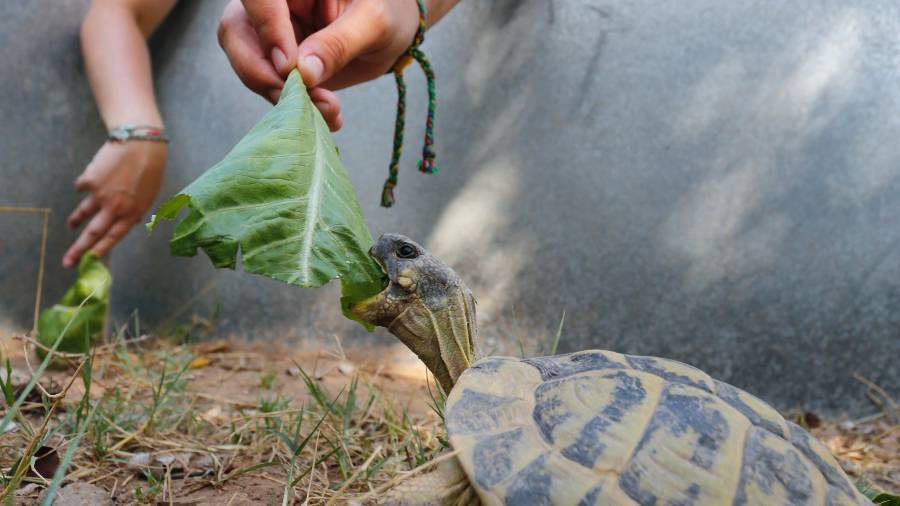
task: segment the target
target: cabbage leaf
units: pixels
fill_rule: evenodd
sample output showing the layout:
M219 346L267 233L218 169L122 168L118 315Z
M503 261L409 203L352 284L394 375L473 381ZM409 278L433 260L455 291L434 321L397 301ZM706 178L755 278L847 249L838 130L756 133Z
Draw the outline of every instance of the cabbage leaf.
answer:
M189 211L176 227L170 246L172 255L193 256L201 248L217 268L235 268L239 251L243 270L303 287L319 287L336 278L341 278L343 312L349 318L348 305L375 294L385 286L382 271L368 253L373 241L354 190L325 121L308 96L298 71L290 73L278 103L223 159L177 195L163 203L148 225L150 231L162 218L174 219L184 206Z
M110 273L102 261L94 253L89 251L82 256L79 264L76 282L68 289L58 303L42 311L38 321L38 342L51 349L58 338L62 340L56 350L71 353L88 353L91 347L102 336L109 302L109 292L112 280ZM44 351L38 347L38 354L43 359Z

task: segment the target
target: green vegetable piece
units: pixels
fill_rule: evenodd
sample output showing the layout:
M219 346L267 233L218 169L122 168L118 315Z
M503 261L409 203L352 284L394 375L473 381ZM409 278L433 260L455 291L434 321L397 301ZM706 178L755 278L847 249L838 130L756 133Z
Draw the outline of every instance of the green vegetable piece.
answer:
M900 495L896 495L889 493L883 492L872 486L864 476L860 476L856 483L856 488L876 505L881 506L900 506Z
M872 501L877 505L882 506L900 506L900 496L895 495L886 493L878 493L875 497L871 497Z
M110 273L100 259L91 251L82 256L79 264L77 280L66 292L58 303L42 311L38 323L38 342L50 348L60 336L67 324L71 321L68 329L63 336L57 351L73 353L88 353L91 347L102 336L109 302L109 292L112 280ZM42 359L45 355L44 350L38 349L38 354Z
M170 246L172 255L194 256L198 248L203 250L217 268L234 268L240 250L243 270L303 287L318 287L337 277L342 280L342 308L349 319L348 305L378 293L385 286L382 271L367 253L373 242L352 185L342 164L327 125L307 94L298 71L290 73L278 103L223 159L177 195L162 204L147 226L151 231L162 218L175 219L181 208L188 205L189 211L176 227Z

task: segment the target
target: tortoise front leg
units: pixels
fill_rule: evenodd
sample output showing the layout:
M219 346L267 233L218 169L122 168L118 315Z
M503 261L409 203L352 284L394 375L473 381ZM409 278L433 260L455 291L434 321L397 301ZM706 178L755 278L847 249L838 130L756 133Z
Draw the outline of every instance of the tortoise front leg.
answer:
M389 506L480 506L481 502L456 458L454 457L437 465L433 471L406 480L389 490L384 498L378 500L377 504Z

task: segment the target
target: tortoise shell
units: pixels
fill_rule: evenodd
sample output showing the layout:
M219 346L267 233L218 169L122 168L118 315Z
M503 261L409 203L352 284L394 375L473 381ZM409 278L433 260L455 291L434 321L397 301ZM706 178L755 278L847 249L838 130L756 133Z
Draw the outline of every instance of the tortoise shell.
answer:
M565 355L520 360L506 357L490 357L478 361L460 377L446 400L446 428L461 465L484 504L538 505L543 504L600 505L852 505L871 504L854 486L825 447L802 428L786 420L768 404L737 388L716 380L696 368L671 360L592 350Z

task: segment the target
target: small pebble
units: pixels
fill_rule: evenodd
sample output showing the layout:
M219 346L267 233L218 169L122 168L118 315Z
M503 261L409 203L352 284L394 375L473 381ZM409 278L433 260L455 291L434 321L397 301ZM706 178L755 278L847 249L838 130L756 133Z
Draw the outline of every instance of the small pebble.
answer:
M340 373L344 375L350 375L355 372L356 368L352 363L346 361L342 361L338 364L337 368Z
M219 422L224 419L222 407L218 406L214 406L202 414L200 418L214 424Z
M107 491L97 486L91 484L80 482L76 482L68 485L59 490L55 499L53 502L54 506L81 506L85 505L100 506L112 505L113 504Z
M140 452L132 455L129 459L127 463L127 468L134 470L140 470L150 465L151 460L151 456L149 452Z
M24 497L29 496L33 494L38 491L41 487L36 483L30 483L20 487L16 490L15 495L19 497Z
M167 454L163 455L157 456L155 460L164 466L168 466L176 461L175 455Z
M202 470L213 470L215 462L211 455L207 454L199 456L193 463L192 461L192 466L198 468Z

